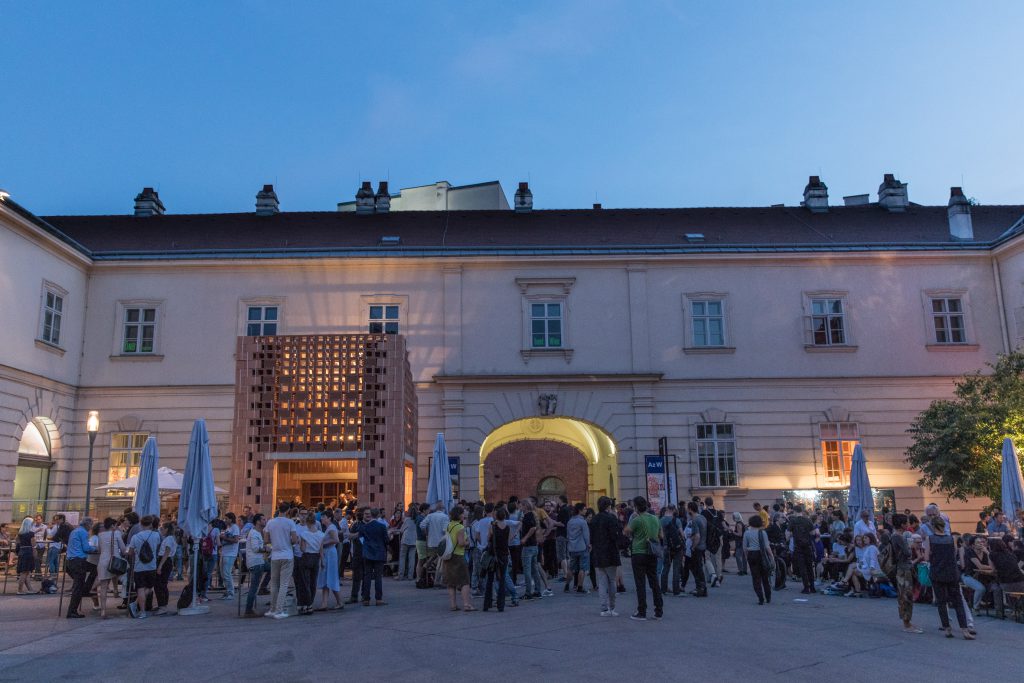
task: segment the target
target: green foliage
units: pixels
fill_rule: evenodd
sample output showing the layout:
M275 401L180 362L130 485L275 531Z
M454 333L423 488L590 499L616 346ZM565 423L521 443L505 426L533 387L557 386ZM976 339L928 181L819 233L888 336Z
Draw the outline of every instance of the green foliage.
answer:
M1024 442L1024 353L1019 350L999 357L996 363L987 365L992 373L967 375L957 380L954 399L934 402L916 418L908 432L912 435L914 443L906 452L906 463L922 472L918 484L945 493L948 497L965 501L973 496L986 496L997 502L1000 498L1001 478L1001 451L1003 438L1009 436L1016 444Z

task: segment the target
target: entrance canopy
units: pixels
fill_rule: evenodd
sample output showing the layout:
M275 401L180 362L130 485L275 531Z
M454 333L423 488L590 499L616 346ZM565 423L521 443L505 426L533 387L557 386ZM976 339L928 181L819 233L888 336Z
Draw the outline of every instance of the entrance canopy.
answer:
M158 482L157 486L161 493L171 493L180 492L182 485L183 475L175 470L165 467L160 467L158 471ZM138 484L138 475L118 481L114 483L98 487L99 490L111 490L134 491ZM226 493L225 490L219 487L215 487L215 492L220 493Z

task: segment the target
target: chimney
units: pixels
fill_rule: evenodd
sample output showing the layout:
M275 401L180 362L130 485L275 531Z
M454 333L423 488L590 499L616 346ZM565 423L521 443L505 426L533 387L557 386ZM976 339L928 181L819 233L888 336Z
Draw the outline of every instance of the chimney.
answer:
M157 192L151 187L145 187L135 198L134 216L139 217L143 217L159 215L163 215L165 208L159 197Z
M828 211L828 190L827 185L821 181L819 176L810 176L803 194L804 200L801 204L813 213L824 213Z
M280 212L278 198L272 184L266 184L261 191L256 194L256 214L261 216L274 215Z
M970 209L970 203L964 195L961 187L951 187L947 211L948 217L950 236L955 239L964 240L974 240L972 220Z
M518 213L524 213L532 211L533 205L533 196L527 182L519 182L517 191L514 196L514 210Z
M859 194L855 195L843 196L844 204L846 206L859 206L868 205L870 202L870 194Z
M879 205L885 208L890 212L904 212L908 204L907 183L902 183L894 178L894 174L888 173L884 175L883 183L879 186L878 195L878 201Z
M390 209L390 200L391 198L388 189L388 181L380 181L377 192L375 196L375 209L376 213L388 213Z
M372 189L372 185L370 181L363 181L360 188L355 195L356 211L357 214L370 214L374 213L375 205L375 197Z

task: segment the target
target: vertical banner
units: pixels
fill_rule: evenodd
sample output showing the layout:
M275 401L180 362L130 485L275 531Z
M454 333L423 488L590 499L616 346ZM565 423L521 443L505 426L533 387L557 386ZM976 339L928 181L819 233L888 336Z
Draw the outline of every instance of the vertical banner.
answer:
M646 455L645 460L645 469L647 485L647 498L653 514L657 514L658 510L667 504L668 496L665 466L665 459L659 455Z
M449 469L452 486L453 498L457 503L460 499L460 484L459 480L460 462L460 457L456 456L448 456Z

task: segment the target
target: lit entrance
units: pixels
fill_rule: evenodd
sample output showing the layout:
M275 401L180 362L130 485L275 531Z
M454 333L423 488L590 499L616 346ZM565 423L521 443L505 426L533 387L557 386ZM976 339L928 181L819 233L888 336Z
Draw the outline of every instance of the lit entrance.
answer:
M46 418L37 418L27 424L18 447L18 460L15 472L12 511L12 520L20 522L24 517L39 514L46 514L46 507L50 469L52 465L52 454L49 430Z
M358 461L354 459L334 459L330 460L304 460L284 461L276 463L274 500L300 501L309 507L337 500L343 492L350 498L358 497Z
M561 417L537 417L510 422L493 431L483 442L480 452L480 496L487 501L503 500L512 495L522 497L534 494L538 499L555 498L564 494L573 502L583 502L595 507L597 498L603 495L616 496L617 450L612 438L601 429L580 420Z

